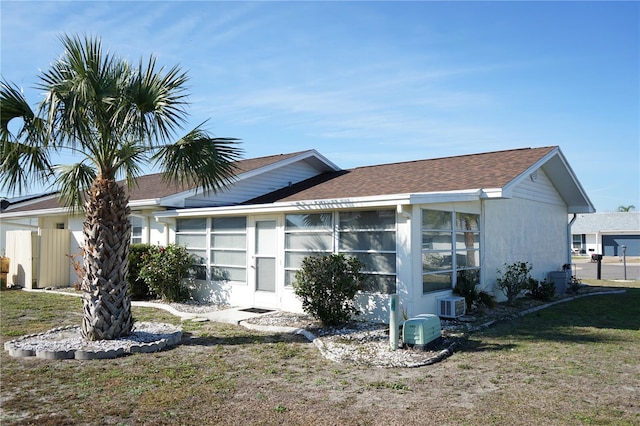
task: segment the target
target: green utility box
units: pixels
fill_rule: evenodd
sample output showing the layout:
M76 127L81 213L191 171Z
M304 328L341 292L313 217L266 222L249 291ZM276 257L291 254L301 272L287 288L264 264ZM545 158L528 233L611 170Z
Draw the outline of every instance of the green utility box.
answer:
M426 350L430 344L438 340L441 336L441 326L440 319L437 315L431 314L422 314L404 321L402 336L403 344L404 347L413 347L419 349Z

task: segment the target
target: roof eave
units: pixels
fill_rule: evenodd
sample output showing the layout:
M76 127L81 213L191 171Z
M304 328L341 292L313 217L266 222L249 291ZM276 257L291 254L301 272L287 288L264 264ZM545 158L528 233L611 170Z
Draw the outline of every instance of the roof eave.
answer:
M59 208L44 209L27 211L7 212L7 211L0 213L0 218L14 218L37 217L46 216L67 215L70 213L70 209L66 207L57 207Z
M541 168L549 178L556 189L565 202L569 213L591 213L595 212L595 208L568 162L559 147L554 148L515 178L506 185L502 190L503 196L510 198L516 186L526 179Z
M165 218L188 217L215 215L226 215L260 213L283 213L303 211L313 211L368 208L393 207L400 205L426 204L435 203L478 201L484 193L481 189L470 189L472 190L408 194L395 194L379 196L327 199L281 202L262 204L227 206L204 208L176 209L153 213L157 220Z

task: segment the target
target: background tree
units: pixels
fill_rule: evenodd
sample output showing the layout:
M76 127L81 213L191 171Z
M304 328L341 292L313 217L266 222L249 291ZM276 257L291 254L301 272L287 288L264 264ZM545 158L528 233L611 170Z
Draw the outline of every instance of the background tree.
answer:
M623 206L625 205L620 205L618 208L618 212L629 212L635 209L635 206L633 205Z
M14 192L21 192L33 182L45 183L51 179L59 191L61 203L73 209L81 208L85 212L83 253L84 276L82 281L83 309L82 336L88 340L114 339L130 333L133 323L126 279L130 236L128 197L126 189L118 184L116 179L124 179L128 186L134 185L143 165L154 164L161 169L167 182L201 188L206 192L216 190L233 179L235 162L242 153L235 138L213 138L199 126L175 141L177 133L186 122L186 90L187 74L178 67L158 68L154 55L135 66L102 50L101 39L90 36L64 36L60 38L65 51L49 70L42 73L37 88L45 92L44 98L35 111L31 109L23 94L15 85L2 81L0 88L0 129L2 141L0 147L0 173L2 188ZM72 165L52 165L51 155L62 151L68 152L81 161Z

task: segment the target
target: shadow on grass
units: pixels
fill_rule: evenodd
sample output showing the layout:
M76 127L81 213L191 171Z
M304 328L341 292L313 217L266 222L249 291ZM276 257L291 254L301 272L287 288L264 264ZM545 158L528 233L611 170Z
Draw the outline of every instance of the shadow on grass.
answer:
M252 345L257 344L280 343L278 342L289 343L299 342L302 343L308 343L309 341L301 335L296 335L288 333L266 334L258 334L236 335L226 336L204 335L195 335L189 332L183 332L182 339L180 344L187 346L203 346L205 347L220 346Z
M475 352L486 351L500 351L514 349L517 345L512 343L496 343L495 340L522 342L546 342L588 344L607 343L631 343L640 342L640 333L634 333L640 330L640 289L626 288L624 294L589 296L551 306L516 319L502 321L487 329L472 335L462 343L463 350Z
M517 347L517 345L512 343L503 344L493 343L486 342L478 339L470 338L460 343L461 343L462 350L468 352L492 352L507 351L513 349Z

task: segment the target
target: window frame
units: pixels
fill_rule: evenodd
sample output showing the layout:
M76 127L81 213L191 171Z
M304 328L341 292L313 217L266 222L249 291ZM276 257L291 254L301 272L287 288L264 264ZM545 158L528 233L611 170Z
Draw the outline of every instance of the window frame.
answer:
M381 208L377 209L352 210L338 211L335 225L336 247L336 253L354 256L365 263L365 267L362 273L370 278L368 283L365 283L364 293L397 294L397 233L398 223L396 209ZM354 249L350 247L345 250L342 245L343 239L340 237L344 234L356 235L367 233L380 234L386 236L391 234L392 249L383 247L374 249ZM379 227L375 226L377 222L364 223L355 227L351 226L343 226L344 222L342 220L345 215L368 213L375 213L379 214L388 214L392 219L392 223L384 223ZM387 263L391 266L391 270L385 271L367 269L368 258L381 257L391 255L392 261ZM373 281L376 285L370 285ZM383 242L386 238L381 239Z
M477 213L470 213L453 209L449 210L442 210L423 208L421 210L421 272L423 289L421 290L423 295L452 290L456 285L461 276L465 275L479 281L480 271L481 273L482 233L480 221L481 215ZM425 238L430 235L448 238L448 248L437 248L431 247L425 248ZM426 212L440 213L442 217L450 215L445 221L446 225L439 227L431 223L425 224ZM426 258L430 255L442 255L444 264L431 266L431 268L426 268ZM463 215L472 215L476 226L471 228L462 227L459 223ZM461 255L468 259L472 253L473 264L459 261ZM468 234L473 234L473 247L466 246ZM462 243L466 247L458 247Z
M209 228L207 234L207 243L209 247L207 251L208 257L209 280L213 281L217 281L214 276L214 269L227 270L244 271L244 280L230 279L226 281L236 284L243 285L248 285L248 277L247 273L248 269L247 253L248 249L247 227L248 219L246 216L236 216L226 217L214 217L208 218L209 222ZM232 252L237 254L244 253L244 265L232 264L219 264L214 262L213 252ZM221 246L223 247L214 247L213 242L215 236L243 236L244 248ZM243 219L245 227L233 229L223 228L217 229L214 223L218 220L228 220L231 219Z
M379 209L364 209L310 213L314 214L331 215L331 224L320 228L287 228L287 218L291 216L301 216L309 213L285 213L285 288L291 288L292 276L300 268L293 265L287 264L287 254L296 253L307 253L307 255L315 255L344 254L348 256L353 256L365 261L376 256L388 256L391 260L386 263L391 265L390 271L383 271L367 269L362 271L366 276L373 277L377 284L375 287L364 288L363 292L370 293L395 294L397 290L397 217L395 209L383 208ZM393 236L389 238L384 237L380 240L390 247L359 249L350 248L346 249L341 245L344 240L340 236L347 234L351 235L378 234L382 233ZM302 250L289 247L289 235L331 235L332 247L328 249L318 249ZM375 221L356 226L343 226L342 219L349 215L355 215L374 212L378 214L387 214L391 216L382 227L376 227Z
M334 253L335 249L334 222L335 216L333 212L318 212L316 213L291 213L285 214L284 237L284 288L291 288L294 280L295 272L301 269L299 266L289 264L290 254L294 254L303 255L303 257L316 255L319 256L328 255ZM327 249L315 249L303 250L299 248L290 248L289 244L291 237L303 235L321 235L328 236L330 240L330 247ZM313 216L311 215L329 216L329 224L323 227L288 227L289 222L288 218L294 216Z
M140 244L144 243L144 226L145 218L137 215L129 215L128 219L131 225L130 244ZM140 231L139 235L134 232L136 228L136 223L135 225L134 221L140 221Z

